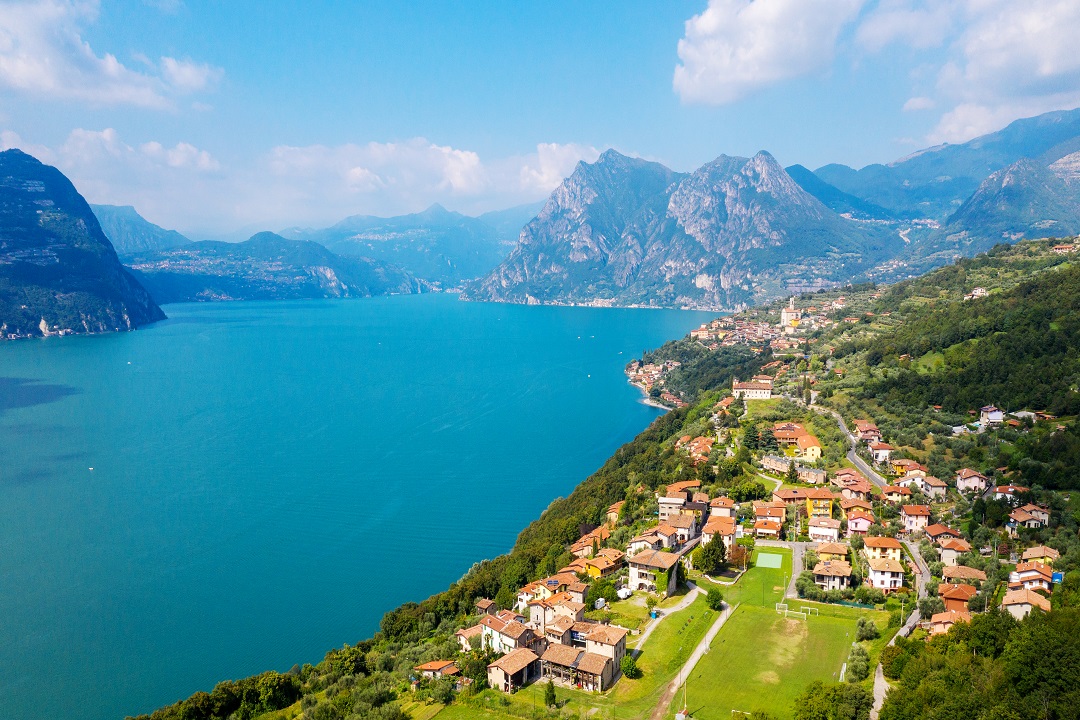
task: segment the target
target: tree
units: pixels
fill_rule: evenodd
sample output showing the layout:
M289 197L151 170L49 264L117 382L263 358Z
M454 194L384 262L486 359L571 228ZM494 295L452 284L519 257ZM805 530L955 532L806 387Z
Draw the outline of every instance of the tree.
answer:
M557 705L557 701L555 687L552 680L549 678L544 690L545 706L549 707L553 707Z
M720 535L716 533L710 541L700 548L700 553L693 557L696 569L707 575L715 574L723 570L726 562L726 548ZM700 566L696 565L700 561Z
M798 479L798 472L795 464L792 460L789 464L786 476L786 480L789 484L793 484L797 483Z
M759 448L766 451L774 451L778 450L778 443L772 430L768 428L761 432L759 442Z
M874 703L873 694L860 686L848 684L834 684L826 685L820 681L815 681L795 700L793 720L867 720Z
M865 617L860 617L857 622L856 635L856 641L872 640L878 638L880 634L875 623L871 620Z
M620 666L622 673L626 678L633 679L637 679L641 677L643 673L636 663L636 660L633 654L627 654L622 658Z
M751 424L745 431L743 441L743 446L748 449L753 450L759 449L760 437L757 429L755 425Z
M867 678L870 672L869 663L869 656L866 650L860 645L856 645L852 649L849 655L846 672L846 680L850 683L858 683Z
M723 594L719 589L714 587L708 590L706 598L706 602L709 608L715 611L721 611L723 606Z

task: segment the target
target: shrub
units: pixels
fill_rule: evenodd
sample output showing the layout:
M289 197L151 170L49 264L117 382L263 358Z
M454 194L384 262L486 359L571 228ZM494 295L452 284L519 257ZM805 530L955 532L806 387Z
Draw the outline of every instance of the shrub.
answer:
M870 670L869 663L869 655L865 649L858 645L853 647L849 656L846 672L846 680L850 683L857 683L869 677Z
M633 679L639 679L642 675L642 670L639 668L633 655L625 655L621 662L621 667L622 673L626 678Z
M723 602L723 594L718 588L712 588L707 591L706 602L709 608L716 611L722 610Z
M856 641L872 640L878 638L880 634L875 623L864 617L860 617L857 622L856 635Z

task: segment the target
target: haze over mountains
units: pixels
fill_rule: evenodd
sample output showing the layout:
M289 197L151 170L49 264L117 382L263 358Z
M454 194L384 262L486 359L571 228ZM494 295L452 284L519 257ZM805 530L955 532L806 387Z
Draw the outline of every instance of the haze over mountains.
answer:
M1002 130L962 144L930 148L889 164L860 168L829 164L812 172L800 164L784 168L765 150L750 158L722 156L688 174L609 150L593 163L580 163L545 202L471 217L434 205L422 212L395 217L353 216L323 229L297 228L258 234L242 243L198 242L144 220L132 207L88 205L61 173L16 150L0 153L0 328L5 336L134 328L163 317L158 303L194 300L324 298L461 289L465 299L528 303L628 305L730 309L788 294L864 279L891 281L1021 238L1080 234L1080 109L1016 121Z

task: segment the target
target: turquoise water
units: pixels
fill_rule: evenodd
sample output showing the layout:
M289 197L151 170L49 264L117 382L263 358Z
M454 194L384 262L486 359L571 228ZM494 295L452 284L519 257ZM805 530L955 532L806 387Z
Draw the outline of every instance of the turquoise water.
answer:
M327 649L370 636L384 611L441 590L479 560L505 552L523 526L575 485L657 416L623 378L621 367L643 350L684 334L709 316L691 312L509 306L461 303L449 296L429 295L365 300L168 306L170 320L133 333L0 344L0 695L7 717L108 719L151 710L222 680L319 660Z

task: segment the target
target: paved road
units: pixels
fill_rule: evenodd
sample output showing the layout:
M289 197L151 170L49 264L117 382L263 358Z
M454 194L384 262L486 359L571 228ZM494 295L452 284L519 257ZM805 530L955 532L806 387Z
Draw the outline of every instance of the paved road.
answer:
M706 634L691 654L675 679L670 682L650 716L650 720L663 720L675 697L677 692L698 662L709 649L712 642L723 625L738 606L732 607L725 604L725 608Z
M873 691L874 699L874 705L870 713L870 720L877 720L886 695L889 689L888 684L884 678L882 666L879 664L876 669Z
M931 582L932 577L929 571L928 566L922 557L917 545L905 539L903 542L915 561L915 565L919 572L916 576L917 596L920 599L927 597L927 585Z
M858 439L848 428L841 415L832 409L818 407L818 411L831 415L837 422L839 427L848 440L849 448L847 455L847 459L872 482L879 487L886 487L889 483L858 455L855 450L858 445Z

